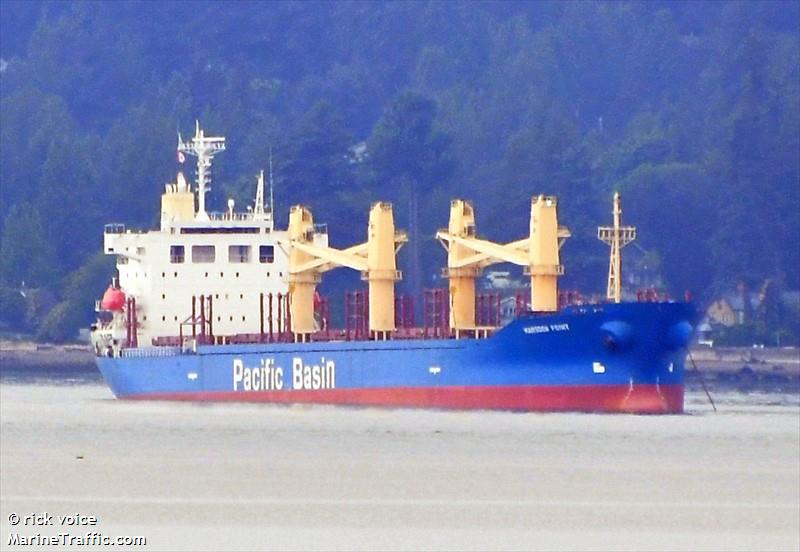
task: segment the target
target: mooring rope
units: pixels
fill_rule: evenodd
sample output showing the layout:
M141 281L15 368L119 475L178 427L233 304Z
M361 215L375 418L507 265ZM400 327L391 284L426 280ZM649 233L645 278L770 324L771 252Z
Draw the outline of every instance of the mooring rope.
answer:
M691 351L689 351L688 356L700 380L702 387L706 394L715 413L717 410L716 406L706 385L704 378L702 374L698 368L692 356Z

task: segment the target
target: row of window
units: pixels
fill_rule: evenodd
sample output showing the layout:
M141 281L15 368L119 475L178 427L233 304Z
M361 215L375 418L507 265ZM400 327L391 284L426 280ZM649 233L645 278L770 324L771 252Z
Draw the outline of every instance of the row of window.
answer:
M221 316L217 316L217 321L219 322L223 321ZM229 316L229 321L231 322L235 321L233 316ZM164 322L167 320L167 316L162 316L162 322ZM178 322L178 316L174 316L172 320ZM243 316L241 318L242 322L246 322L246 318L247 317ZM146 321L148 317L144 316L143 320Z
M224 294L223 296L226 301L230 298L230 294ZM162 300L166 300L166 294L162 293ZM218 293L214 296L216 299L220 299L220 294ZM244 294L239 294L239 299L244 299Z
M271 277L271 271L266 271L266 277L269 278ZM240 273L235 271L234 276L236 278L240 278ZM178 278L178 271L173 272L173 277ZM224 278L225 272L220 272L219 274L220 278ZM209 272L205 272L203 277L209 278ZM282 278L284 273L282 272L278 272L278 276ZM162 272L161 277L166 278L166 272ZM143 277L147 277L146 273L143 273ZM138 272L133 276L138 277Z
M196 263L214 263L216 258L216 247L213 245L193 245L191 248L191 262ZM230 245L228 248L228 263L247 263L251 262L251 245ZM174 264L185 263L185 246L181 245L172 245L170 248L170 262ZM274 245L261 245L259 248L259 263L274 263Z

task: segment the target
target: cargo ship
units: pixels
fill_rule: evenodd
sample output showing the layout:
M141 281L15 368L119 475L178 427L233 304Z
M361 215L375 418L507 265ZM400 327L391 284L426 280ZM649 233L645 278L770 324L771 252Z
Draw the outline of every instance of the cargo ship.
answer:
M684 407L684 365L699 313L691 303L671 301L647 294L636 301L622 301L621 249L635 238L635 228L622 226L619 195L614 196L613 225L598 228L598 238L611 246L607 293L604 301L587 302L558 290L558 279L564 272L559 250L571 232L558 223L557 198L538 194L531 201L529 235L507 244L477 238L473 204L461 199L451 201L448 227L436 233L447 253L446 288L424 290L422 324L417 324L413 299L395 294L396 282L403 277L396 264L396 253L408 238L395 228L392 204L378 201L371 207L365 242L341 250L329 246L327 226L315 223L309 206L292 206L286 230L275 225L271 161L268 177L257 175L255 201L240 213L231 199L223 212L207 212L205 202L213 156L225 150L225 137L205 135L198 122L191 140L178 139L178 161L197 157L196 182L192 186L180 171L174 183L167 184L161 199L160 229L134 232L121 224L105 225L104 253L116 256L118 273L96 306L98 316L91 332L98 368L115 396L122 399L304 403L359 406L651 413L681 413ZM498 262L522 267L531 287L504 302L514 301L509 321L500 316L500 296L477 289L482 270ZM324 273L341 267L359 271L367 289L345 294L345 327L332 328L328 300L317 292Z

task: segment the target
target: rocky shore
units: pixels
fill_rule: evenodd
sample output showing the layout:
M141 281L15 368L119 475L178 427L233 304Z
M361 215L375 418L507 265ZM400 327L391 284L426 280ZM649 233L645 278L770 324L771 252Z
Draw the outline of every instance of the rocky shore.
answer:
M69 367L93 365L93 354L89 344L68 344L64 345L41 343L4 341L0 343L0 361L3 365L7 364L12 365L39 367L62 366Z
M712 388L733 389L748 391L762 390L795 393L800 393L800 348L721 348L697 347L691 350L691 355L686 366L686 382L691 388L704 382Z
M87 344L71 344L63 345L13 341L0 341L0 378L38 378L54 380L64 379L69 380L79 379L83 380L102 379L94 363L94 357L91 347Z

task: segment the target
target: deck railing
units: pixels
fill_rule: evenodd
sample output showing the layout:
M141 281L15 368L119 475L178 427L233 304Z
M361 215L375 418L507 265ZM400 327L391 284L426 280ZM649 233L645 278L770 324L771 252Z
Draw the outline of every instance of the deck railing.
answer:
M126 358L144 358L165 357L178 356L183 352L180 347L174 347L156 346L154 347L144 347L128 349L122 349L120 352L120 356Z

